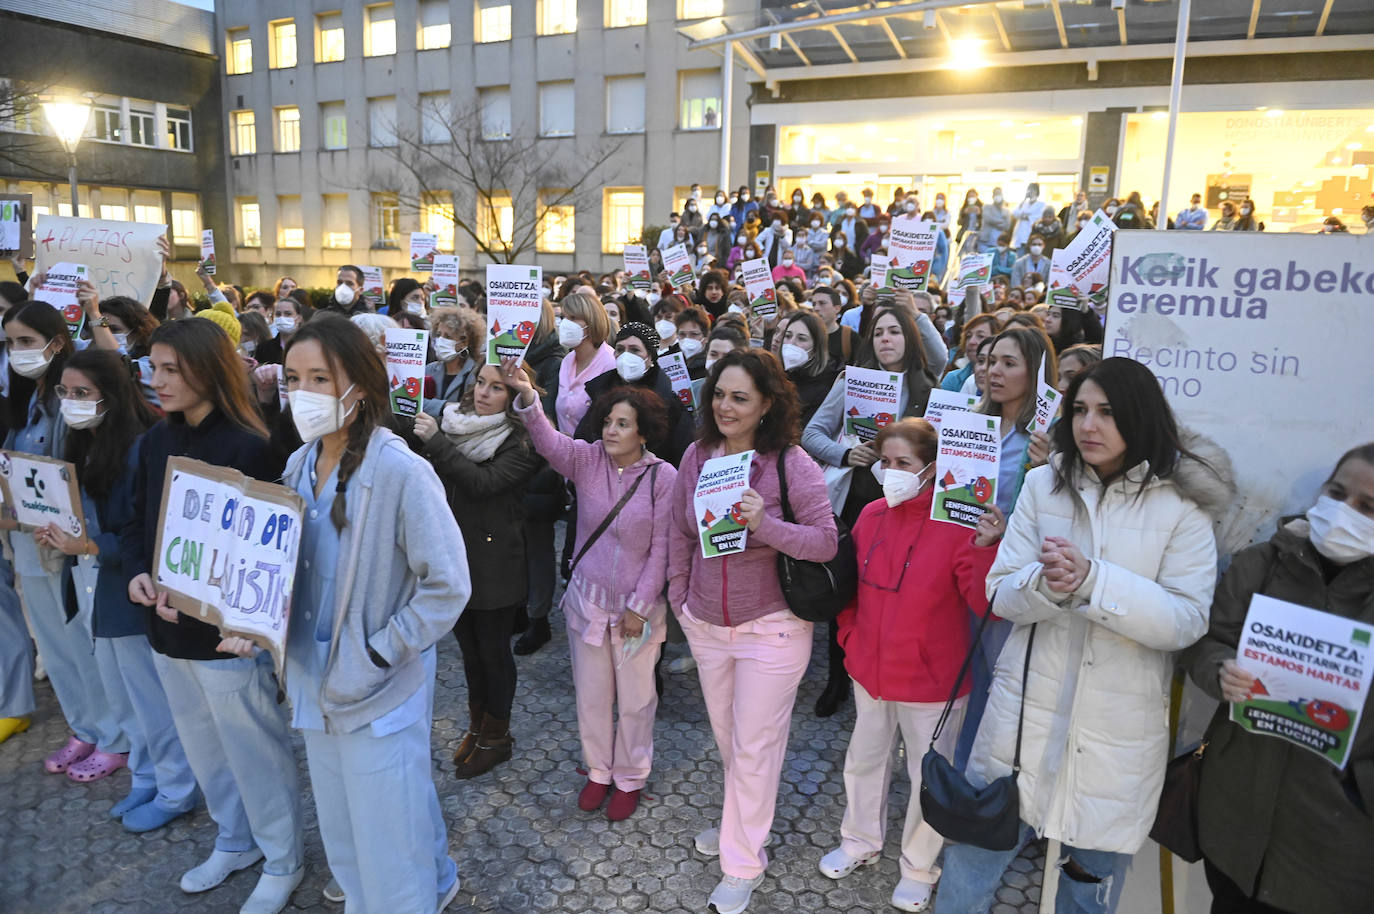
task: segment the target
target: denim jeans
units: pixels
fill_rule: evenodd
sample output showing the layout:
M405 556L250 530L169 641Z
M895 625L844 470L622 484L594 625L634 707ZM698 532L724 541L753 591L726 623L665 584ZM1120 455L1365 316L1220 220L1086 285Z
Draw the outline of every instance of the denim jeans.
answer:
M35 706L33 687L33 655L30 636L24 621L20 600L14 588L14 575L12 566L7 559L0 557L0 718L31 716Z
M991 909L1004 873L1026 844L1034 838L1034 829L1023 823L1022 839L1014 849L1003 851L992 851L970 845L946 845L942 874L936 899L935 914L983 914ZM1060 870L1055 908L1056 914L1113 914L1120 899L1125 877L1132 855L1112 852L1081 849L1063 845L1060 866L1070 859L1090 877L1096 877L1098 881L1081 881Z

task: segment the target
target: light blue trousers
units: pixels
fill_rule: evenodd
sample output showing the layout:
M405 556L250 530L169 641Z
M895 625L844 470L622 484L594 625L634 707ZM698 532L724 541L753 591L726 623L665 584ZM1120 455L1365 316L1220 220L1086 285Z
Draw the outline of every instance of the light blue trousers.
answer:
M170 811L184 811L196 803L196 780L179 740L165 692L154 665L152 648L143 634L112 638L95 638L95 655L107 696L116 718L130 740L128 767L132 775L131 790L157 788L156 804Z
M109 702L95 661L89 602L83 601L77 614L69 623L65 618L61 574L20 577L24 603L27 609L37 647L43 658L46 671L69 727L79 739L96 745L103 752L124 753L129 751L129 740L120 728Z
M277 699L270 655L263 653L256 657L201 661L171 658L154 653L154 661L184 751L219 830L215 849L239 853L256 845L265 854L264 874L291 875L304 864L300 795L286 720Z
M35 708L33 685L33 658L30 636L24 620L20 600L14 588L14 575L11 563L0 555L0 718L30 716Z

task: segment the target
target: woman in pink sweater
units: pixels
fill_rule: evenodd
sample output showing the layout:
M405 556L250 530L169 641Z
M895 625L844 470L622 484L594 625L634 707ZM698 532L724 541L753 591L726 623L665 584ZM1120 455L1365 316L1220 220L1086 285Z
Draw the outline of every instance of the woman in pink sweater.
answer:
M768 861L763 848L772 823L796 691L811 654L812 626L789 611L776 572L778 552L803 560L828 561L837 553L837 533L821 470L796 443L799 433L797 396L775 356L759 349L730 352L714 365L701 395L705 404L699 437L683 456L672 506L673 523L668 601L681 622L696 661L713 731L724 765L724 804L719 828L706 830L695 838L699 853L720 857L722 878L709 900L720 914L738 914L746 909L753 889L761 882ZM748 527L744 551L705 559L693 500L704 463L709 459L753 451L748 484L738 504L738 519ZM784 460L793 524L782 520L778 462Z
M597 443L572 439L552 426L517 358L503 359L503 374L518 396L516 411L528 430L535 448L555 470L577 485L577 533L571 577L561 605L568 629L579 729L588 779L579 796L579 807L588 813L599 808L611 792L606 817L615 822L633 814L652 764L654 722L658 700L653 671L666 634L666 605L663 598L669 548L671 507L676 477L674 467L647 450L646 441L665 439L669 421L659 396L644 388L619 387L604 393L590 408L602 435ZM613 706L619 705L619 728L613 722Z

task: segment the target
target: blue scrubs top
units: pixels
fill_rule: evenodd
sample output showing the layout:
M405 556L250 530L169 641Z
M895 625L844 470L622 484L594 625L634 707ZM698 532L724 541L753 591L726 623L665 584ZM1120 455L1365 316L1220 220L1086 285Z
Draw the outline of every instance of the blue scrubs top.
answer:
M1025 452L1030 440L1030 432L1015 426L1002 440L995 501L997 506L1007 517L1011 516L1016 484L1025 460Z

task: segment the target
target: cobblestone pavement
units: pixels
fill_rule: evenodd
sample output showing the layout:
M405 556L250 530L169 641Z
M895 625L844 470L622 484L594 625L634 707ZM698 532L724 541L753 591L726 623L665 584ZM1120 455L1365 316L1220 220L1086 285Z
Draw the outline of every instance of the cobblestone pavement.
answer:
M448 912L591 912L644 911L668 914L702 912L720 873L715 861L696 854L691 841L696 832L717 822L721 801L720 768L695 673L669 674L656 728L655 769L637 815L617 824L576 809L580 759L565 632L555 610L555 639L535 656L519 658L520 680L513 722L517 750L512 761L473 781L453 780L451 756L466 723L465 690L457 644L447 637L440 646L433 744L439 790L463 887ZM0 746L0 912L135 914L189 910L233 914L252 889L257 868L237 874L216 890L192 897L177 888L179 875L208 855L214 826L202 808L156 833L128 835L106 812L128 789L126 772L88 786L42 772L42 758L68 736L49 684L38 683L39 705L32 729ZM768 876L754 895L750 914L891 912L890 894L898 879L898 843L908 794L904 774L897 775L889 810L888 840L882 861L836 883L818 874L817 860L836 844L844 803L841 767L853 719L853 703L830 720L818 720L810 710L824 682L824 641L819 632L811 670L799 693L779 801ZM321 897L328 870L314 821L313 798L306 797L307 874L288 911L342 912ZM1029 848L1007 875L992 914L1029 914L1038 907L1040 876L1037 853ZM303 748L294 739L302 789L309 791ZM670 658L686 646L669 646Z

